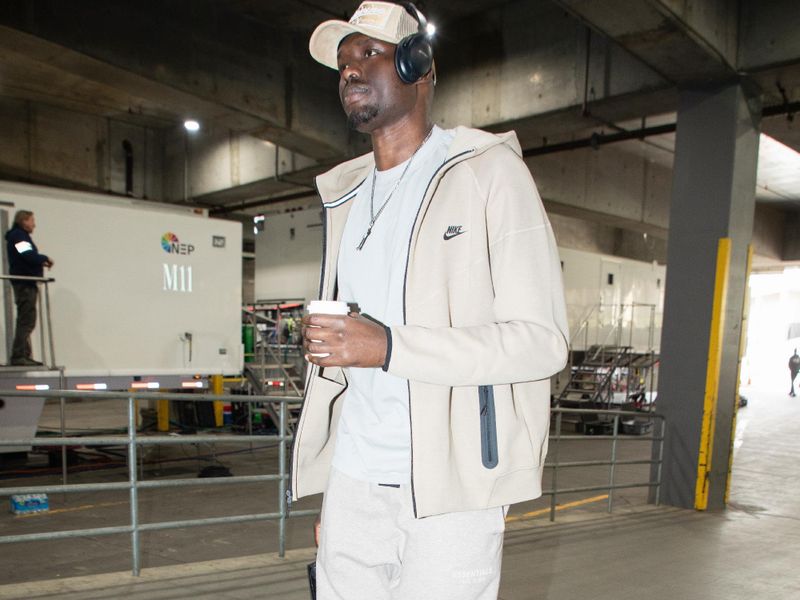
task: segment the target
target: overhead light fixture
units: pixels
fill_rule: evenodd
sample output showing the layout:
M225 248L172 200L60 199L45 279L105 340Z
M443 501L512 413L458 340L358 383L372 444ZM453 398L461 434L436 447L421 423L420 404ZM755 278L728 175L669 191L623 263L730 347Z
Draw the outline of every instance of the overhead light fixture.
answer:
M428 22L426 26L426 31L428 36L431 37L436 33L436 26L432 23Z
M193 133L199 131L200 125L198 121L193 119L188 119L184 121L184 128L189 132Z

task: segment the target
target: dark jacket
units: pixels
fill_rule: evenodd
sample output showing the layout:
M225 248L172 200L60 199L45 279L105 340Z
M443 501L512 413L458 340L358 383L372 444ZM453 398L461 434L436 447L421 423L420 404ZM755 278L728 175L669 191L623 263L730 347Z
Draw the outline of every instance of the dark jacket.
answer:
M10 270L10 275L16 275L38 277L43 277L43 264L49 260L47 256L39 253L36 245L33 241L29 233L23 229L15 225L6 233L7 247L7 252ZM35 282L25 282L31 285L35 285Z

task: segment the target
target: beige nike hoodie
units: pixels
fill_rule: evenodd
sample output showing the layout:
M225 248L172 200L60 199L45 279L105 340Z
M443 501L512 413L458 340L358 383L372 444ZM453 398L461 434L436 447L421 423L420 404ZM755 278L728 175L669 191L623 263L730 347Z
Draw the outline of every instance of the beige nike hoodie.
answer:
M566 365L568 333L560 264L554 237L530 172L523 161L515 133L495 134L458 126L448 157L430 180L409 240L404 293L404 325L392 327L388 372L408 380L412 459L412 488L416 517L511 504L539 497L549 429L550 377ZM293 446L291 493L293 499L325 491L330 469L338 417L348 390L344 369L311 365L307 376L305 399ZM351 203L375 162L371 153L342 164L316 179L323 204L324 245L319 298L335 299L339 245Z

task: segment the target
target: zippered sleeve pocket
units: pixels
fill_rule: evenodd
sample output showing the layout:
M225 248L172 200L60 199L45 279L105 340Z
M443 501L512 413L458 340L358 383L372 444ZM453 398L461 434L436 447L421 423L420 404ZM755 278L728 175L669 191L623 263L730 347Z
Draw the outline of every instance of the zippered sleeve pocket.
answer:
M489 469L497 467L498 462L497 429L493 386L479 386L479 402L482 464Z

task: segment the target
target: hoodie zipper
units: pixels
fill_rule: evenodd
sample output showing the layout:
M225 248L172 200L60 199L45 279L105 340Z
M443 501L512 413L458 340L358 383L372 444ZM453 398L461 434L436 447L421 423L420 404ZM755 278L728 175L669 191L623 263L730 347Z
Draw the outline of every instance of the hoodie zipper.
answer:
M496 417L493 386L482 385L478 387L479 397L479 407L481 438L481 448L482 462L485 468L490 469L495 468L498 464L497 432Z
M409 238L404 276L403 291L403 323L407 325L407 306L406 302L407 298L408 271L410 262L411 248L414 236L414 232L417 226L424 202L433 181L445 168L459 158L475 151L475 148L471 148L460 153L443 162L432 175L426 187L422 202L419 207L413 223L411 233ZM407 381L408 395L409 421L411 465L411 490L413 511L415 518L418 518L414 479L414 460L413 437L413 421L411 417L411 390L410 381Z
M319 295L321 300L323 293L323 286L325 278L325 267L327 259L328 219L328 211L354 198L358 189L365 183L366 177L353 188L330 203L325 203L315 180L314 185L315 191L322 201L322 256L320 274ZM289 478L286 492L287 500L287 514L290 509L293 496L293 489L297 489L297 481L294 467L294 450L299 441L300 435L306 416L305 401L301 413L289 452ZM304 400L308 398L314 376L318 369L318 365L312 365L308 372L305 389Z
M293 497L293 489L297 488L296 476L296 472L294 468L294 450L299 441L300 433L306 417L305 402L301 413L301 417L297 424L297 428L293 437L289 453L289 477L286 491L287 503L287 514L291 509L291 505ZM328 209L324 207L323 201L322 222L322 258L320 270L320 275L319 296L322 297L325 269L325 265L327 257L327 217ZM304 400L308 397L314 372L316 365L312 365L308 373L306 381ZM314 184L315 192L322 198L315 180Z

